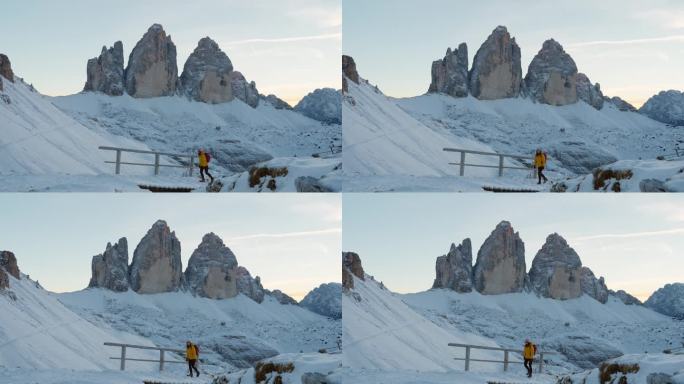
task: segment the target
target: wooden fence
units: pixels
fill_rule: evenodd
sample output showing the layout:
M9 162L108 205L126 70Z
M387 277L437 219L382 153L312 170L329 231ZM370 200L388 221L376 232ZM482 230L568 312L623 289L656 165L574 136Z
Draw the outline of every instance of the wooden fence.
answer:
M453 358L456 360L465 361L465 371L470 371L470 362L502 363L503 363L504 372L508 370L510 363L521 363L520 361L516 362L510 360L510 353L518 354L522 354L522 350L495 347L483 346L455 343L449 343L447 346L465 348L465 358ZM502 351L504 354L503 360L475 359L471 357L471 349ZM538 372L540 373L543 371L544 355L555 354L552 352L546 352L542 351L537 353L539 354L538 362Z
M159 363L159 371L163 371L164 365L168 363L175 364L185 364L185 361L170 360L166 360L165 352L170 352L180 354L182 357L186 351L174 349L144 346L108 342L104 342L104 346L112 346L120 348L120 357L109 357L113 360L120 360L120 371L125 371L126 361L148 362ZM159 360L133 358L127 357L127 349L152 350L159 351Z
M459 175L464 177L465 168L466 166L473 167L497 168L499 177L503 176L503 169L530 170L530 167L520 167L504 166L504 158L511 158L521 160L529 159L530 155L523 155L503 154L492 152L488 152L471 150L454 148L443 148L443 151L448 152L456 152L460 153L460 163L448 163L451 165L459 165ZM498 165L476 164L466 163L466 154L469 154L498 157L499 159Z
M115 161L105 161L105 163L111 164L115 164L115 174L120 174L121 170L121 165L147 166L154 167L154 174L159 175L160 167L183 168L188 168L188 176L192 176L194 165L194 155L169 153L134 149L104 146L99 146L99 150L116 151L116 156ZM144 154L150 154L154 155L154 163L139 163L122 161L122 152ZM187 158L187 164L183 165L163 164L160 163L160 156L165 156L177 158Z

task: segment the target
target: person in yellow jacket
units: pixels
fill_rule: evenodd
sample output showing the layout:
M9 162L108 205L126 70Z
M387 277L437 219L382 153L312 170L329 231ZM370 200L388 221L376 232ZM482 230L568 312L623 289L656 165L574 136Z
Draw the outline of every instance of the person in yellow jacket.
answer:
M527 376L532 377L533 368L532 367L533 362L537 349L536 345L532 343L529 339L525 339L525 344L523 350L524 366L527 370Z
M546 165L547 157L545 153L543 153L541 149L537 149L535 154L534 161L534 165L537 170L538 180L538 184L542 184L542 178L544 183L548 181L547 177L542 173Z
M190 341L186 341L186 361L188 362L189 372L189 377L193 377L193 369L196 373L196 376L199 377L200 373L197 368L196 365L199 355L199 348Z
M203 149L198 149L198 161L200 172L201 182L205 182L204 173L210 178L210 182L213 182L214 178L212 176L209 172L209 163L211 158L208 152Z

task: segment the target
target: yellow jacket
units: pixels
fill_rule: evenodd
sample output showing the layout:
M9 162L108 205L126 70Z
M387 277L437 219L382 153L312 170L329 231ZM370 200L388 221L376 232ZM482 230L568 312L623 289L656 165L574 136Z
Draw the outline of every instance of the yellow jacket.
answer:
M534 164L535 168L544 167L546 166L546 156L542 153L538 154L536 154L534 160Z
M186 348L186 359L189 360L197 360L197 358L198 358L196 349L194 345L190 345L190 346Z
M204 152L200 152L198 155L199 166L202 167L207 167L208 165L207 159L205 154Z
M535 349L536 349L535 345L531 343L528 343L524 345L523 355L525 359L533 359L535 354Z

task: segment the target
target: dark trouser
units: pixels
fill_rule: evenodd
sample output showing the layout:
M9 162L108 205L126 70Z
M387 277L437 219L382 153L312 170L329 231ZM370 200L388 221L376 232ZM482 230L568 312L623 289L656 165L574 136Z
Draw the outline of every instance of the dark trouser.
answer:
M201 166L199 167L200 171L201 180L203 181L205 180L204 175L205 173L213 182L213 178L212 176L209 172L208 166L203 167Z
M189 372L189 376L192 377L193 375L193 368L196 373L197 376L199 377L200 374L197 368L196 369L196 364L197 360L195 359L190 359L192 360L188 360Z
M537 168L538 172L538 183L539 185L542 181L543 178L544 182L548 181L547 180L546 176L543 173L544 168L543 166Z
M533 359L524 359L524 365L527 370L527 374L529 378L530 376L531 378L533 370L532 366L533 362Z

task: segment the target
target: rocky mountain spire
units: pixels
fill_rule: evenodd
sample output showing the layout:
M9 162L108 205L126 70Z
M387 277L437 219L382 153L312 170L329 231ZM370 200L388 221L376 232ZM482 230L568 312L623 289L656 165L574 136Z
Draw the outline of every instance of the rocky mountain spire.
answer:
M524 243L508 221L501 221L487 239L478 252L477 260L473 269L473 283L476 290L484 294L499 294L521 292L525 284L526 272Z
M206 37L201 39L193 52L188 58L185 64L180 78L180 82L186 94L194 100L215 104L230 101L234 98L231 85L231 79L230 75L233 70L233 66L228 56L219 48L218 44L209 37Z
M348 87L346 83L347 79L357 84L359 83L359 75L357 71L356 66L354 59L350 56L342 55L342 82L343 86L342 88L343 92L348 92Z
M604 102L604 97L601 91L599 82L593 85L586 75L582 73L578 73L576 79L577 95L579 99L585 102L593 107L598 110L602 109Z
M673 283L671 284L667 284L652 294L644 304L646 306L656 311L665 315L684 320L684 283Z
M473 60L473 64L469 76L469 88L472 95L481 100L488 100L519 97L521 88L522 76L520 48L504 26L498 26L478 50Z
M261 283L259 275L253 278L250 273L246 268L239 266L236 270L236 279L237 288L238 292L243 294L255 301L259 303L263 302L266 292Z
M446 255L438 257L436 261L436 277L432 288L444 288L451 289L458 292L472 292L472 252L471 241L467 238L458 246L452 243L449 251Z
M626 305L642 305L642 302L637 298L623 290L613 291L614 290L609 290L609 294L612 295L620 300Z
M176 58L176 47L169 36L167 36L162 26L154 23L147 31L131 52L125 72L125 89L129 95L139 98L145 98L175 95L178 79L178 72Z
M4 77L4 78L13 83L14 83L14 75L9 58L4 54L0 54L0 76Z
M176 291L182 286L182 268L180 243L165 221L159 219L141 240L134 252L132 262L129 268L129 280L132 289L139 293L156 293Z
M362 280L365 280L365 273L363 269L359 255L353 252L342 252L342 273L343 289L354 289L354 282L353 275Z
M190 257L187 268L185 272L185 279L188 289L193 293L200 296L216 299L221 299L233 297L238 294L237 285L237 277L236 272L238 264L236 257L230 249L226 247L220 237L213 233L209 233L204 236L200 244Z
M2 251L0 254L0 290L4 289L9 288L9 275L17 279L21 279L20 272L15 255L9 251Z
M617 96L613 96L615 97L604 97L604 101L609 103L616 107L617 109L621 111L636 112L637 110L633 105L628 102Z
M567 243L565 239L556 233L553 233L548 236L545 242L534 258L529 273L529 279L532 286L535 291L542 296L557 299L570 299L579 297L582 293L580 282L581 282L581 270L582 266L581 261L578 255Z
M91 264L92 276L88 287L96 287L105 288L113 291L124 292L129 289L128 272L128 247L126 238L121 238L118 242L113 245L108 243L105 250L102 254L94 256Z
M452 50L448 47L444 59L433 61L431 69L431 83L428 90L429 93L441 93L456 97L466 97L468 94L468 53L466 43L461 43L457 49Z
M582 267L580 281L580 285L582 292L602 303L606 303L608 299L609 291L606 285L603 277L597 278L591 270L587 267Z
M123 94L124 90L123 81L124 83L124 67L123 46L121 41L117 41L112 47L108 49L103 45L100 56L89 60L87 64L87 80L83 91L90 91L101 92L113 96L119 96Z
M684 126L684 93L676 90L669 90L667 91L662 91L648 99L644 105L639 110L639 112L657 121L676 126Z
M553 39L549 39L544 42L542 48L533 59L529 66L528 72L525 78L526 89L533 100L547 104L559 106L576 103L578 100L576 82L577 84L577 68L573 59L566 53L561 45Z

